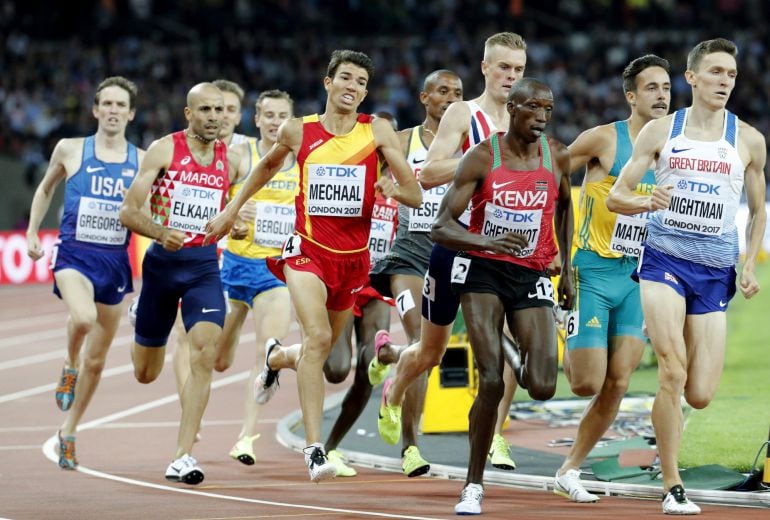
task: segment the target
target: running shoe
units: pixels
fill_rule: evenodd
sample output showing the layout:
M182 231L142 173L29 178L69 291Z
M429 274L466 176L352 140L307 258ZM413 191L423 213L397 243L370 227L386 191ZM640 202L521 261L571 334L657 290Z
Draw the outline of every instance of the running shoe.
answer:
M271 338L266 341L266 352L264 368L257 377L255 381L255 401L259 404L266 404L273 396L279 388L279 370L274 370L269 367L268 361L271 354L276 347L281 345L280 341L275 338Z
M499 434L495 434L493 438L488 456L491 463L495 468L512 471L516 469L516 463L511 457L508 443L503 436Z
M246 465L253 465L256 460L253 448L253 442L260 437L260 433L253 436L245 436L240 438L230 451L229 456L235 460L237 460Z
M455 507L455 511L456 515L477 515L481 514L481 502L484 495L483 488L480 484L470 483L464 487L460 497L460 501Z
M57 405L62 411L68 411L74 400L75 389L78 375L78 370L74 368L69 368L63 367L58 385L55 391L55 397Z
M307 447L303 450L311 481L318 482L336 477L337 473L337 469L335 465L329 461L322 446L316 445L312 445Z
M674 485L663 497L662 507L664 514L677 515L695 515L700 514L701 510L698 506L689 500L682 485Z
M58 463L61 468L69 470L75 470L78 465L75 448L75 436L62 436L60 431L57 433L59 445L59 459Z
M334 465L336 469L336 476L341 477L353 477L357 475L357 471L352 467L347 465L345 456L339 450L330 450L327 455L328 462Z
M430 465L421 455L417 446L412 445L405 450L403 454L402 469L404 474L408 477L416 477L426 474L430 469Z
M599 501L599 496L590 493L585 489L580 480L580 471L575 469L569 469L561 475L556 474L554 482L554 493L578 503L590 503Z
M171 481L194 485L198 484L204 480L204 474L202 470L197 464L196 459L186 453L183 456L171 462L167 468L165 474L165 478Z
M387 394L393 379L387 379L383 387L378 419L378 430L380 435L384 442L394 445L399 442L401 431L401 405L387 405Z
M380 330L375 334L374 349L374 356L368 366L367 372L369 381L372 386L375 387L382 383L387 377L389 370L389 365L381 364L378 357L381 348L385 345L391 343L391 339L387 330Z

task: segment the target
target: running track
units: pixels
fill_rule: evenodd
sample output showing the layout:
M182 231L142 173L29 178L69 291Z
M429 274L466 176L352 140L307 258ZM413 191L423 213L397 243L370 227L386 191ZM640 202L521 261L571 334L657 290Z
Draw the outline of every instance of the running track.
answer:
M54 405L53 390L64 356L66 311L64 305L51 294L49 286L0 286L0 519L155 519L238 520L272 518L313 519L378 518L454 518L453 510L463 483L433 478L408 479L398 474L358 467L359 477L316 484L309 482L301 455L282 446L275 439L276 422L298 408L294 373L282 373L282 389L262 411L261 438L256 442L257 464L248 468L226 456L239 431L245 378L253 357L253 331L248 324L233 367L227 373L215 375L210 402L205 417L201 440L193 452L206 474L205 482L196 487L168 483L162 476L174 450L179 410L170 362L159 379L150 385L139 385L132 376L129 351L132 330L124 318L107 361L103 379L81 424L77 446L80 470L76 472L63 471L56 465L55 434L65 415ZM483 519L517 518L626 519L662 517L659 499L646 500L604 497L599 504L576 505L547 491L535 491L488 485L483 506ZM768 518L768 510L704 505L703 518L757 519ZM295 342L299 335L294 329L287 342ZM344 388L328 386L326 395Z

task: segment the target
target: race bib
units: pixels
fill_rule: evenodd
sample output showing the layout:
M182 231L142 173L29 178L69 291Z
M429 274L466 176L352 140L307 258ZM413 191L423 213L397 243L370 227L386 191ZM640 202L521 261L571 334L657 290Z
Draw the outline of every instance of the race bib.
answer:
M484 223L482 229L482 234L491 237L499 236L507 232L512 232L524 235L528 244L515 256L524 258L532 255L538 242L541 227L542 209L532 210L511 210L488 202L485 207Z
M117 201L109 201L88 197L81 197L79 203L76 228L76 237L78 241L104 245L120 245L124 243L127 236L127 231L120 221L119 214L121 202Z
M221 205L224 192L219 189L176 183L169 210L168 228L195 234L205 234L205 227L209 220L218 214Z
M307 169L308 173L307 215L318 216L359 217L363 214L364 191L366 176L366 169L364 165L338 165L310 164Z
M726 183L695 181L680 179L675 185L669 206L663 214L663 224L670 228L705 235L721 235L724 227L725 209L725 201L720 196L720 190L728 189Z
M416 307L414 300L409 289L406 289L396 296L395 300L397 312L402 319L408 311Z
M424 280L423 291L423 296L432 302L435 302L436 291L435 284L435 279L426 273Z
M422 232L429 233L438 213L439 208L444 195L448 189L446 185L442 185L423 191L423 201L420 208L409 208L409 221L408 232Z
M615 252L630 256L638 257L641 252L641 244L645 240L647 232L646 225L650 214L646 212L636 215L622 215L618 214L617 217L610 242L610 249Z
M451 282L453 283L464 284L467 278L468 273L471 261L471 259L466 257L456 256L454 257L451 273Z
M390 252L395 222L377 219L372 219L368 246L370 254L371 263L373 264L386 256Z
M565 322L565 330L567 338L571 338L577 336L579 332L579 310L575 310L568 314Z
M256 205L256 216L254 224L254 243L265 247L276 248L280 248L287 236L293 234L296 213L294 206L268 203L269 202L258 201Z
M533 299L544 299L555 303L554 296L554 289L552 281L547 277L540 277L533 287L528 293L528 298Z
M286 259L297 256L301 254L301 236L293 234L287 238L283 246L282 253L282 258Z

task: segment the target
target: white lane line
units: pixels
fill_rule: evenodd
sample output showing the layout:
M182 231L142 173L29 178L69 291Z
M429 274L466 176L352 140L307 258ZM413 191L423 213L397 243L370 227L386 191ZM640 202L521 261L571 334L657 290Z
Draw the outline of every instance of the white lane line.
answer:
M411 520L435 520L435 518L392 514L358 510L322 507L305 504L296 504L246 498L246 497L231 496L185 488L174 487L122 477L95 470L79 465L77 471L96 477L136 486L206 497L232 501L298 509L348 514L373 517L406 519ZM143 404L90 421L79 426L79 430L94 428L109 422L165 405L178 400L177 394L173 394ZM45 457L52 462L58 464L58 456L55 450L57 442L57 437L54 433L42 446L42 451ZM212 390L246 379L250 373L247 371L212 382Z

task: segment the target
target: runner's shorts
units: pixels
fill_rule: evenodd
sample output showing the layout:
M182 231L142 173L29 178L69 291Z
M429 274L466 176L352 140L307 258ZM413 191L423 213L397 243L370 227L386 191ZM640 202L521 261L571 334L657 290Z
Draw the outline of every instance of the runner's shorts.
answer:
M480 293L493 294L498 296L507 310L518 310L536 307L553 307L555 303L553 285L546 271L538 271L509 262L485 258L459 253L456 258L453 270L452 283L452 289L459 295L467 293ZM460 264L465 264L465 268L457 269Z
M183 323L188 332L197 322L210 322L223 327L226 311L226 306L219 269L216 243L209 246L184 248L176 252L169 252L157 243L153 243L148 249L143 260L143 283L137 308L135 335L136 342L140 345L148 347L165 347L176 317L180 298Z
M286 287L285 283L278 279L268 270L265 259L246 258L225 250L222 255L221 277L224 289L230 299L239 301L251 307L255 298L262 293L277 287Z
M56 245L51 258L51 268L54 273L64 269L73 269L79 272L91 282L94 290L94 301L106 305L115 305L121 303L125 294L133 292L132 273L126 248L116 249L99 248L69 241L65 241ZM54 279L53 293L61 298L60 291Z
M324 283L327 289L326 309L334 311L340 311L352 308L355 303L357 294L367 285L369 280L368 275L370 264L369 249L353 253L340 253L332 252L312 243L308 240L302 240L300 254L287 258L267 258L267 267L276 277L285 282L285 276L283 272L284 264L293 270L313 273Z
M572 262L575 270L576 298L575 308L577 319L575 323L576 329L567 340L567 349L584 348L607 348L609 337L630 336L645 340L642 330L643 317L638 284L631 277L637 265L637 258L629 256L610 258L603 257L592 251L577 249Z
M633 276L637 279L659 282L667 285L672 288L686 300L686 314L691 315L704 314L712 312L723 312L727 310L728 304L736 292L736 271L734 266L722 268L710 267L672 256L655 249L649 246L645 246L639 259L639 265Z

